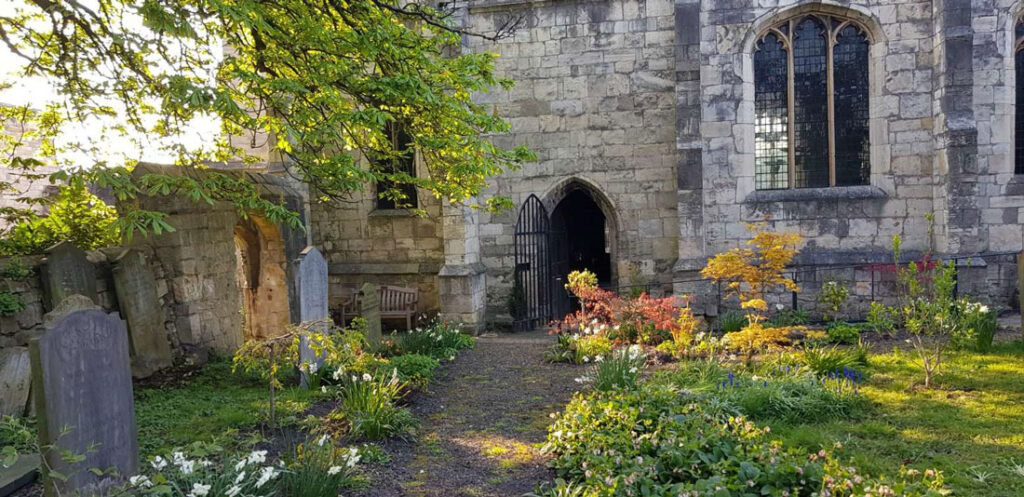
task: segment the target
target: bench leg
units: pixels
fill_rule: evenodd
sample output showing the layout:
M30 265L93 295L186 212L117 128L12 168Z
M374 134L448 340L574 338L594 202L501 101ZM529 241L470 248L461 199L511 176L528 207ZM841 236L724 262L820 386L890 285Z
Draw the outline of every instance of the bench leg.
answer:
M411 333L411 324L412 316L411 314L407 314L406 318L407 322L407 331L410 331Z

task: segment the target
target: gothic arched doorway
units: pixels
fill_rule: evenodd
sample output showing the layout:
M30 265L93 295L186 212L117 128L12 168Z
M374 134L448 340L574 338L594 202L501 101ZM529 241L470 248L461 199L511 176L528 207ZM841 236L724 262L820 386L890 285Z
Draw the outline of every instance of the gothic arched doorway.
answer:
M564 197L557 203L551 215L552 277L553 311L556 318L560 318L572 310L573 305L564 287L568 274L573 271L589 270L597 276L599 285L609 287L614 285L614 269L612 263L614 232L612 221L590 191L584 187L568 188Z
M247 220L239 220L234 229L234 239L236 251L236 279L239 287L240 309L242 316L242 336L244 340L272 338L284 334L289 320L288 294L285 268L286 260L282 235L276 226L260 218L251 218Z

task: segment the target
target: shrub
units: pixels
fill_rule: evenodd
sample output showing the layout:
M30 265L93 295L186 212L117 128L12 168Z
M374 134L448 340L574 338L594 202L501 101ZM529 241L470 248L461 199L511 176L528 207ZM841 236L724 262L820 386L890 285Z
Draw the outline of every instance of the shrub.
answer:
M410 433L415 426L416 421L409 410L397 405L407 386L399 380L397 372L393 371L390 376L365 373L360 376L353 375L344 379L339 394L339 404L328 416L328 422L340 423L341 429L351 437L372 440L384 439L395 436L404 437Z
M555 333L574 335L585 335L598 334L606 336L613 342L622 344L639 343L655 345L672 337L680 314L679 300L673 297L663 298L652 298L643 292L634 298L622 298L611 292L597 287L596 275L588 271L575 271L569 274L569 282L565 287L579 298L581 309L566 316L556 324Z
M878 302L871 302L867 318L868 325L874 332L891 336L895 330L896 326L896 320L893 309Z
M827 326L826 330L830 342L841 344L855 344L859 342L860 338L860 331L859 327L843 322L832 322Z
M644 367L645 359L643 351L639 346L635 345L625 349L619 349L609 357L595 364L593 368L593 386L595 390L603 391L634 388L640 371Z
M803 310L790 310L777 313L770 321L772 325L777 327L796 326L806 325L808 322L810 317L808 312Z
M354 469L360 460L359 448L354 447L339 449L331 438L325 435L313 440L307 440L290 448L281 458L284 468L281 478L281 486L288 497L318 497L338 495L340 490L355 485Z
M574 353L574 362L579 363L585 363L610 354L613 348L611 340L607 337L603 335L583 335L571 342L571 347Z
M823 319L827 321L834 321L838 320L839 311L849 296L849 290L843 283L833 280L825 282L822 286L818 301L823 307Z
M32 215L15 225L0 242L0 255L22 255L42 253L46 249L60 242L69 241L83 250L91 250L119 244L121 240L118 224L118 216L116 210L88 191L84 183L79 181L60 187L58 194L51 199L46 199L50 209L46 216Z
M547 495L585 495L589 497L708 495L735 497L751 495L898 495L907 497L938 496L941 489L941 476L926 479L908 475L894 481L872 478L840 465L828 451L812 453L785 447L771 439L767 431L740 416L732 416L713 405L707 395L681 392L670 384L648 383L635 389L576 394L565 410L550 427L544 450L555 456L551 464L563 481L548 491Z
M737 332L744 328L748 323L746 314L738 311L728 311L721 314L717 320L719 329L725 333Z
M436 369L440 364L438 360L430 356L419 354L405 354L393 357L389 361L379 363L378 369L382 372L390 372L392 368L397 371L399 381L412 384L419 386L424 386L428 383Z
M820 377L839 371L851 369L859 369L868 366L867 349L862 347L851 350L844 350L836 347L812 346L807 346L803 351L800 358L812 371Z
M951 335L951 345L958 349L966 349L984 352L988 350L991 346L998 327L997 318L997 313L980 303L961 298L956 301L955 312L957 324Z

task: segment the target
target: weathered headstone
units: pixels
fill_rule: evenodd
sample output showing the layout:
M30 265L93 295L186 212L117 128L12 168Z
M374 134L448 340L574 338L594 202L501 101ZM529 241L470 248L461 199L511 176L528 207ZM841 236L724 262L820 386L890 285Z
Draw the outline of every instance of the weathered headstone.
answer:
M380 308L380 290L378 285L371 283L366 283L361 287L359 299L361 316L365 321L367 328L367 340L371 347L375 348L380 345L382 338Z
M28 400L31 372L28 347L11 347L0 350L0 414L4 415L21 416L25 414Z
M132 371L135 377L143 378L172 365L173 357L164 326L165 318L163 307L159 301L155 278L144 254L136 249L127 252L117 259L113 271L113 278L120 311L124 316L129 331L132 362Z
M298 293L299 322L310 331L319 332L325 332L329 330L328 289L328 270L326 261L318 249L310 246L302 251L296 263L296 278L295 287ZM306 335L300 335L299 354L300 363L306 365L302 370L302 382L304 386L308 385L308 378L306 372L311 367L319 368L323 366L323 358L317 355L308 344L308 339Z
M43 457L49 467L68 477L64 480L44 477L44 490L47 496L97 493L117 482L119 477L134 475L138 467L138 447L126 326L116 313L109 314L98 308L70 309L68 305L60 305L63 316L52 315L43 335L31 342L32 383L36 405L40 446L55 448L44 451ZM80 462L70 463L60 454L64 451L83 458ZM102 475L95 474L92 469L103 471Z
M82 295L97 303L98 297L96 286L96 273L93 264L88 261L86 253L70 242L61 242L46 250L46 262L43 267L42 278L46 296L47 308L52 309L71 295Z

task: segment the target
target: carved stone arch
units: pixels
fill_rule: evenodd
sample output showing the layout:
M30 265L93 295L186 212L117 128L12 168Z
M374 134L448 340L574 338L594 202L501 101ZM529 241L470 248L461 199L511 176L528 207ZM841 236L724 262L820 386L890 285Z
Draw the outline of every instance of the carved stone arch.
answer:
M611 200L595 182L580 176L573 176L561 180L547 190L543 195L541 199L549 213L553 211L562 200L574 191L582 190L589 194L598 205L611 224L614 231L618 231L619 226L616 207Z
M870 44L874 45L887 42L879 20L874 14L859 6L849 5L841 5L832 1L810 0L801 0L789 6L772 9L755 19L747 33L741 46L742 52L748 54L753 53L757 41L770 31L772 27L796 17L814 14L827 15L843 19L851 22L864 29Z

